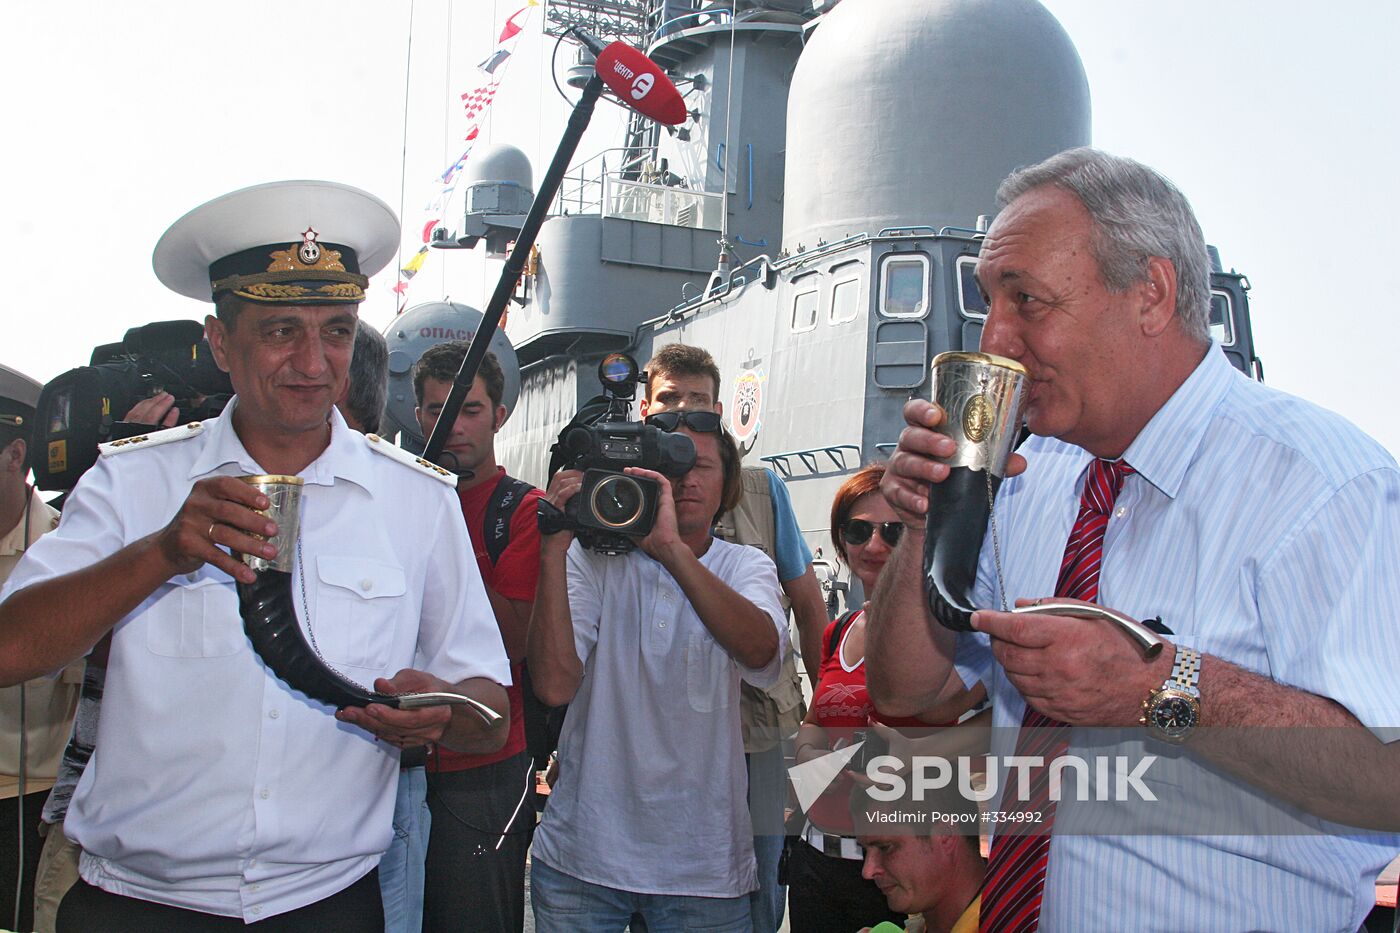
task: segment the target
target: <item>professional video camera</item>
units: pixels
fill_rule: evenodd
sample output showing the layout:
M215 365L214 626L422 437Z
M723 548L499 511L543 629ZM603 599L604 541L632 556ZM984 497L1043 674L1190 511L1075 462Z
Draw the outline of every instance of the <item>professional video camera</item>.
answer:
M628 419L636 386L644 380L634 359L624 353L614 353L604 357L599 366L599 378L605 394L589 401L565 428L551 451L550 476L560 469L584 470L582 487L561 512L542 509L542 531L572 530L586 548L605 554L624 554L636 547L636 540L649 534L654 524L660 489L655 480L624 474L624 467L633 466L654 470L672 478L684 475L695 463L695 446L689 437Z
M37 406L33 464L39 489L69 490L98 457L98 444L150 430L150 425L128 425L122 420L133 405L164 390L174 396L180 424L218 416L233 394L229 378L214 362L200 322L188 320L153 322L127 331L120 343L99 346L93 351L89 366L69 370L43 386Z

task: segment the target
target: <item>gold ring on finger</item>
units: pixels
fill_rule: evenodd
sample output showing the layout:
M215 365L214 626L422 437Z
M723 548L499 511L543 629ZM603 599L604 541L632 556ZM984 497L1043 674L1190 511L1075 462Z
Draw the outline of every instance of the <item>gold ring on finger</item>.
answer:
M211 523L208 530L208 536L211 542L213 542L213 536L215 527L217 523Z

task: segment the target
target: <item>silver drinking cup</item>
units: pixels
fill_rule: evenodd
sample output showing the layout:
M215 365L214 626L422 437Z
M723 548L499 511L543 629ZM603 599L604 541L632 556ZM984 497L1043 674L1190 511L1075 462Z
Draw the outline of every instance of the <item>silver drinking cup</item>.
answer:
M944 352L932 360L933 399L945 412L944 432L958 444L957 452L945 461L951 467L967 467L977 471L989 471L996 477L1003 477L1006 463L1014 447L1021 424L1020 412L1025 393L1026 369L1014 360L978 352Z
M252 475L237 477L242 481L254 487L269 499L269 507L260 513L275 522L278 530L276 535L267 540L277 548L277 556L271 560L257 556L246 554L239 555L246 564L255 570L271 569L291 573L295 563L295 550L299 529L303 480L297 476L279 475Z
M925 591L931 613L944 627L969 632L972 611L971 593L976 579L981 545L992 515L992 504L1020 428L1020 409L1027 370L1012 360L975 352L948 352L937 355L932 363L933 399L943 410L946 418L940 429L957 443L957 451L945 461L951 469L945 481L929 484L924 550Z

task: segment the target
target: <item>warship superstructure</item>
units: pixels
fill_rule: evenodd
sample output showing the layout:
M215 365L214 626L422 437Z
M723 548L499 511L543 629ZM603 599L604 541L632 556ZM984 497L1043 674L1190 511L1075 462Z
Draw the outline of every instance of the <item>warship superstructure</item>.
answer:
M543 486L549 446L582 403L598 393L596 365L604 354L625 350L644 364L658 347L677 341L705 346L720 364L725 418L750 463L766 463L783 477L830 591L845 590L826 537L830 502L844 475L894 449L904 399L929 393L929 360L940 351L977 348L986 311L972 276L982 234L996 210L995 187L1011 170L1091 141L1090 90L1075 46L1054 17L1034 0L550 0L545 31L564 37L573 25L640 47L665 68L685 97L690 119L672 130L633 116L618 147L576 163L540 235L505 329L518 364L518 402L497 443L501 459L514 474ZM495 146L468 168L464 216L441 236L500 250L518 227L532 196L529 161L514 147ZM1212 281L1212 330L1237 368L1262 376L1253 348L1245 277L1219 268ZM574 71L586 77L591 63L583 49ZM400 317L388 331L414 332Z

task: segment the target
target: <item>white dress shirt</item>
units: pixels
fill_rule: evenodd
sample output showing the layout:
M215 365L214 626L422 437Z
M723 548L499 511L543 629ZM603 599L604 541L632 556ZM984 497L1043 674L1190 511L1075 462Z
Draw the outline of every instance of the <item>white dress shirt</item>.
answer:
M397 751L359 728L334 720L332 708L289 688L262 664L243 631L233 579L207 565L165 582L114 628L96 749L77 789L64 831L84 847L80 873L89 883L118 894L254 921L316 902L348 886L373 868L389 845L397 779ZM330 446L302 472L301 563L310 630L325 661L364 686L412 666L452 682L478 676L509 684L507 657L472 554L453 488L373 450L334 410ZM58 529L31 548L2 594L90 565L168 524L199 478L265 473L243 447L230 421L235 402L190 439L102 456L69 497ZM292 575L299 617L304 614L300 571Z
M739 594L765 612L779 635L778 651L762 670L743 669L712 636L673 577L640 549L623 556L600 556L575 543L568 552L568 590L577 653L584 665L583 681L568 711L559 744L560 773L534 841L534 856L553 868L587 882L640 893L734 898L757 888L739 712L741 678L759 687L771 686L779 676L788 636L774 564L758 549L713 539L700 562Z

